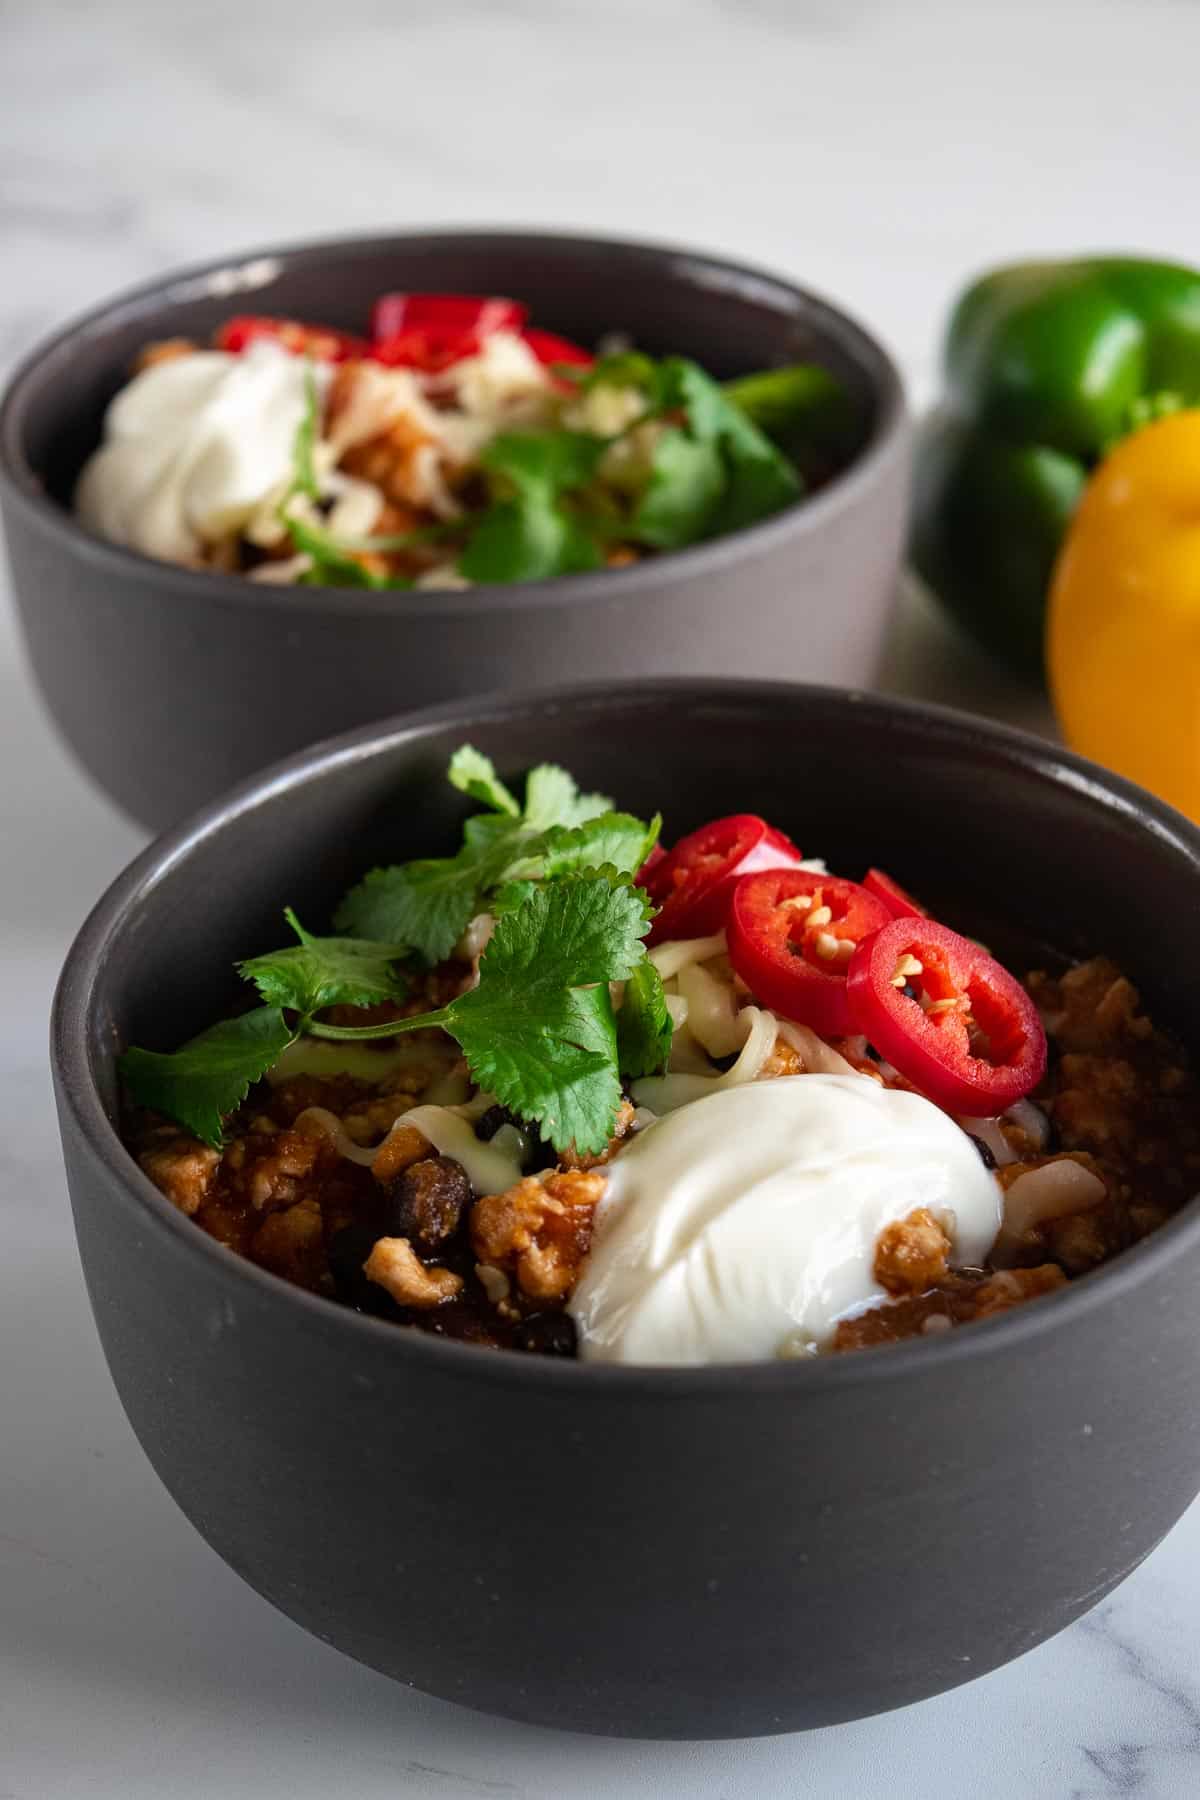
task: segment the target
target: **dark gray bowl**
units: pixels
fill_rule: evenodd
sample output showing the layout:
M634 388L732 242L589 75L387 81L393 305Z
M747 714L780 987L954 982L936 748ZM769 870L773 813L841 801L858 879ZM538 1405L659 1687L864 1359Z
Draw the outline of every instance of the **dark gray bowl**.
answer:
M38 348L17 371L0 412L0 496L18 605L36 678L59 729L90 774L133 816L158 829L271 760L336 731L434 701L531 683L671 673L788 676L866 684L873 679L902 544L908 473L908 431L899 379L882 347L836 308L786 281L684 250L556 235L453 232L349 240L267 251L160 279L93 312ZM510 292L531 303L538 322L590 343L617 327L653 352L684 351L722 377L796 359L816 359L844 379L857 411L857 447L846 469L812 499L735 536L624 570L458 594L272 588L235 578L181 570L107 544L84 531L65 510L79 467L98 440L102 411L148 338L206 335L232 311L279 312L363 330L371 298L389 288Z
M113 886L85 925L65 967L54 1011L52 1062L80 1250L102 1343L132 1425L163 1481L205 1537L253 1586L310 1631L404 1683L499 1714L606 1734L698 1737L772 1733L837 1722L918 1700L984 1673L1050 1636L1098 1601L1152 1549L1200 1489L1199 1207L1062 1295L942 1339L810 1363L658 1370L560 1363L412 1334L300 1292L222 1248L171 1207L122 1150L115 1128L114 1051L132 1038L165 1049L215 1017L230 960L276 944L285 901L313 921L372 862L449 848L462 813L442 774L450 750L467 735L512 775L549 756L634 809L663 808L671 836L718 812L759 808L806 847L850 868L873 858L925 892L953 889L990 918L1001 895L1020 925L1071 950L1109 950L1194 1048L1200 1035L1200 830L1123 782L1046 745L954 714L826 689L690 681L476 702L355 734L283 765L150 847Z

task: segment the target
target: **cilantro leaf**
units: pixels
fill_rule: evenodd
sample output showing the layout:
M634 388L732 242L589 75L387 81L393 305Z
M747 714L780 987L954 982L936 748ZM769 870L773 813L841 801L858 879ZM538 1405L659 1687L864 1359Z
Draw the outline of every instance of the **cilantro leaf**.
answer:
M535 889L518 910L504 913L481 960L479 984L445 1009L442 1022L460 1044L476 1081L523 1118L534 1121L560 1152L573 1144L582 1152L598 1152L606 1145L620 1099L615 1024L607 983L628 978L645 954L641 941L648 929L647 905L638 890L603 875L568 876Z
M598 545L582 523L571 515L549 491L535 489L515 499L495 501L474 527L468 543L458 558L458 571L470 582L481 584L537 580L599 568L603 559Z
M533 831L545 830L555 826L575 827L613 809L611 797L597 793L581 793L577 784L568 772L556 764L540 764L530 771L526 782L524 822Z
M528 899L536 889L537 883L533 878L521 878L507 881L488 898L488 909L497 920L506 913L518 910Z
M705 520L704 536L716 536L740 528L781 509L799 496L802 486L795 467L759 428L698 365L683 357L666 358L662 366L666 410L683 406L692 437L719 445L727 476L725 491Z
M196 1036L175 1053L163 1054L130 1047L118 1060L118 1069L133 1102L163 1112L215 1148L221 1145L223 1117L243 1101L251 1085L263 1076L295 1036L279 1006L265 1006L220 1023Z
M500 433L489 442L480 456L480 464L489 474L500 477L520 494L540 489L556 493L582 485L591 478L606 446L604 441L589 433L563 430Z
M431 965L446 959L479 908L480 896L501 879L511 852L502 844L475 849L468 845L454 858L425 859L373 870L342 899L333 919L337 930L376 940L408 941Z
M681 356L662 359L646 389L648 411L666 424L651 452L648 475L629 524L629 538L656 548L672 549L729 532L776 512L799 496L802 485L796 468L722 388L695 363Z
M479 460L498 490L492 503L477 521L457 562L460 573L470 581L482 583L538 579L600 567L602 560L600 544L581 519L563 500L569 490L582 488L592 477L607 445L604 439L584 433L555 430L500 434L487 445Z
M614 352L598 358L583 375L579 384L582 391L587 392L605 386L638 388L649 395L655 393L659 367L647 353L629 349Z
M265 1004L291 1009L306 1017L332 1005L369 1006L384 1000L403 1000L407 993L407 982L395 972L395 963L409 953L405 944L369 941L358 938L314 937L303 928L290 907L284 914L300 942L296 945L238 963L239 974L253 982Z
M537 857L542 877L555 878L575 870L612 866L619 874L632 876L639 870L657 840L661 826L661 815L656 815L648 824L626 813L606 812L583 824L572 828L555 827L546 833L538 848Z
M726 474L718 445L711 441L697 441L681 428L669 428L661 435L652 452L650 478L632 517L631 534L639 541L663 550L689 545L705 535L709 520L725 488Z
M571 775L556 765L540 765L528 774L523 809L499 779L490 761L466 745L452 759L449 776L454 785L498 809L467 820L463 846L455 857L421 860L373 871L345 896L334 917L336 929L370 939L411 944L430 964L446 958L489 892L519 875L543 874L541 858L547 847L559 856L561 868L612 862L625 873L633 835L625 824L595 835L587 844L549 842L548 832L577 829L609 811L611 802L606 795L581 793Z
M673 1035L673 1025L667 1006L662 980L653 962L646 958L636 966L626 984L622 1003L616 1015L620 1073L631 1079L658 1074L667 1066Z
M499 778L491 760L468 744L464 744L453 754L448 770L448 778L455 787L497 812L517 817L521 814L521 808L515 797Z

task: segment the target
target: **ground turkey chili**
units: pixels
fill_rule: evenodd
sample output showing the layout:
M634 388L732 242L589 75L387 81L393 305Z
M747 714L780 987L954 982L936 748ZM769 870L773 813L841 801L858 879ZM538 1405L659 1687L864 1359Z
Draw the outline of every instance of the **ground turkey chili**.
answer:
M174 1056L133 1050L125 1058L127 1144L152 1182L204 1231L284 1280L397 1324L489 1346L603 1360L694 1361L837 1352L950 1330L1058 1290L1156 1229L1200 1187L1200 1109L1187 1055L1142 1012L1136 988L1103 956L1017 981L979 947L932 920L881 870L867 889L803 860L790 839L749 829L745 815L663 857L648 853L657 830L538 770L521 805L474 752L459 752L451 778L484 804L457 857L374 872L342 905L339 938L313 938L242 966L266 1005L217 1026L223 1057L251 1043L232 1104L206 1073L206 1033ZM727 866L774 840L779 870ZM658 906L680 918L680 932L644 945ZM434 916L431 869L441 894L462 878L456 911ZM710 930L687 936L688 908ZM687 1146L709 1145L701 1168Z

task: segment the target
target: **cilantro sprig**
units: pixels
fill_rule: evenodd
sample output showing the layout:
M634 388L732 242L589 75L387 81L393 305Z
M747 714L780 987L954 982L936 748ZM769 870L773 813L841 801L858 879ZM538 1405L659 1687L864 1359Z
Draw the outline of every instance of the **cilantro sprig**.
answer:
M660 819L646 823L616 811L607 795L581 793L568 773L555 765L541 765L528 775L523 806L498 779L490 760L464 745L450 762L449 779L490 810L466 822L463 845L454 857L425 859L373 870L345 896L334 918L337 929L370 938L406 942L431 965L443 961L489 896L515 881L536 879L607 864L630 876L641 866L657 838Z
M381 1036L439 1026L458 1041L475 1081L522 1118L535 1124L557 1150L600 1151L608 1141L620 1098L617 1028L608 983L628 980L644 959L642 940L649 929L651 909L645 895L610 867L586 874L573 874L536 886L521 906L503 915L481 960L478 985L438 1011L362 1029L310 1024L312 1035L339 1039Z
M295 1010L306 1018L336 1004L364 1007L388 1000L403 1001L410 986L395 966L411 954L408 945L351 938L317 937L307 933L289 906L284 915L299 941L296 945L237 963L238 973L255 984L265 1003Z
M380 870L348 895L337 917L343 937L309 933L289 907L284 914L297 942L236 965L264 1004L200 1033L173 1054L130 1048L118 1064L133 1102L165 1113L211 1146L221 1145L224 1119L299 1036L353 1042L440 1027L459 1043L476 1083L538 1129L559 1150L599 1151L611 1135L623 1075L634 1077L664 1066L670 1047L670 1022L656 972L644 954L652 908L631 880L657 837L659 825L613 810L606 795L582 792L567 771L549 763L531 771L519 802L486 757L464 745L450 763L450 780L487 809L467 821L459 855ZM442 959L485 898L492 902L498 920L475 987L441 1009L358 1026L332 1022L325 1014L334 1006L363 1008L407 998L404 962ZM609 983L625 983L622 1011L614 1014ZM404 915L418 928L413 934L396 928Z

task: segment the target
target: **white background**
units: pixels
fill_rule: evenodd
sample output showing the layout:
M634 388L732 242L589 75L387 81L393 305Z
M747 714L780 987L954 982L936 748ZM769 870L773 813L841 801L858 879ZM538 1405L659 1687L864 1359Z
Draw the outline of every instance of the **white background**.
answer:
M933 390L938 322L951 292L978 264L1022 253L1108 247L1160 251L1200 262L1196 168L1200 10L1186 0L887 5L866 0L636 0L297 4L99 5L0 5L0 365L69 313L176 262L303 234L440 222L555 224L691 241L778 267L839 298L884 335L921 401ZM614 1744L496 1723L405 1692L304 1636L239 1583L176 1513L131 1437L103 1366L74 1256L43 1049L51 985L71 934L95 897L142 841L65 759L33 700L5 600L0 603L0 1800L207 1800L211 1796L688 1796L816 1796L838 1800L1135 1796L1179 1800L1200 1792L1200 1515L1195 1510L1111 1602L1014 1667L903 1714L798 1738L706 1746ZM890 685L955 696L1039 725L1041 709L992 679L910 601L894 647Z

